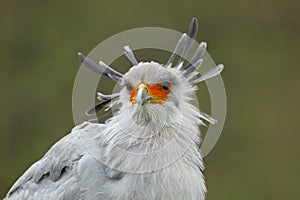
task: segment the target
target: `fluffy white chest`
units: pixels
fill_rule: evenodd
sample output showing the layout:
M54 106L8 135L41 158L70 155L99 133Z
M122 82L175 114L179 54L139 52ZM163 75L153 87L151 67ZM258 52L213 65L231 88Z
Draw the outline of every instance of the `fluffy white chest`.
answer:
M183 160L178 160L178 162L164 169L150 173L142 174L127 174L121 179L117 181L113 182L106 186L106 190L108 195L107 198L116 199L122 199L126 200L133 199L147 200L162 199L168 199L172 200L176 199L181 200L187 200L192 199L203 200L205 195L206 189L204 184L204 180L201 172L199 168L190 166L182 161Z
M118 177L104 186L107 195L107 199L148 199L197 199L204 200L206 189L203 176L201 170L203 170L203 164L201 155L198 148L198 144L200 135L197 123L187 126L173 127L169 123L160 130L159 135L154 135L151 137L143 137L151 134L132 126L127 126L121 120L117 123L113 120L104 135L105 149L103 159L107 167L105 172L113 177ZM128 132L134 132L138 137L134 137ZM122 171L121 176L119 171Z

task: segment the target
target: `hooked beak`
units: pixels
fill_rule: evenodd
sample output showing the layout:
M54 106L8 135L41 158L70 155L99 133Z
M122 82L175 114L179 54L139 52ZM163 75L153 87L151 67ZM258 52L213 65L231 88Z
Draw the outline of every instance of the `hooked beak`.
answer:
M135 100L135 102L141 106L145 104L145 103L150 101L151 97L149 95L147 86L144 84L140 84L138 88L138 90Z

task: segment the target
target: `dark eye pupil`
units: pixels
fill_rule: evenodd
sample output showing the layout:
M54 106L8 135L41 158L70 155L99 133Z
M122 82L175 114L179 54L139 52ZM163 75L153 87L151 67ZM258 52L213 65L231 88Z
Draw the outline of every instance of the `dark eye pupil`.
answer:
M166 91L170 89L171 83L169 82L164 82L166 83L162 84L161 88L164 90L166 90Z

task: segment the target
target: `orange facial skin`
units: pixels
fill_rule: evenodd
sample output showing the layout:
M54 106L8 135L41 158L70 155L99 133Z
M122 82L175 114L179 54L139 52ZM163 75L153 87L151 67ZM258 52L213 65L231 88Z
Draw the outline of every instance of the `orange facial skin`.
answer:
M171 91L173 87L173 83L170 81L167 82L171 84L170 85L168 88L162 87L165 85L163 84L157 84L151 85L143 83L146 87L148 91L148 94L151 98L150 102L153 103L157 103L161 104L165 102L168 98L168 96ZM130 101L133 105L135 103L135 99L139 89L139 84L138 86L134 88L130 95Z

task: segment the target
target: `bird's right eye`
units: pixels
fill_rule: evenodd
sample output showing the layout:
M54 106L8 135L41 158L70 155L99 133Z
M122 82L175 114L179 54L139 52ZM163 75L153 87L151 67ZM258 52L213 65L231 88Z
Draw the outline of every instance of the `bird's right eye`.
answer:
M126 83L126 87L129 92L132 92L133 90L133 88L131 84L130 83Z

